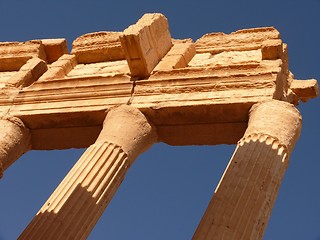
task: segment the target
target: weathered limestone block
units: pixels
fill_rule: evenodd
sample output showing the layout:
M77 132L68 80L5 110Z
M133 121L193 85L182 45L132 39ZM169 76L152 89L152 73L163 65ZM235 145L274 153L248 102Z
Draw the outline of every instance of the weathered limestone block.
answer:
M5 87L6 84L9 79L15 75L18 71L5 71L1 72L0 70L0 89Z
M282 58L283 50L282 40L280 39L270 39L262 42L262 46L261 50L262 56L262 60L271 60L280 59Z
M205 213L194 235L193 239L253 239L251 240L261 239L266 228L276 197L277 193L289 161L289 156L299 136L301 129L301 117L297 109L288 103L274 100L261 103L253 106L250 112L250 117L247 129L244 136L239 142L226 170L218 185Z
M19 71L12 76L6 83L6 87L11 87L22 88L30 85L34 82L38 80L41 75L47 71L47 65L44 61L39 58L35 57L34 57L27 61L27 63L22 66Z
M271 27L266 27L262 28L245 29L234 32L230 34L220 33L210 33L205 35L196 41L196 47L197 53L209 53L214 54L219 53L225 51L247 51L252 50L261 49L266 40L276 39L280 39L280 34L275 28Z
M44 49L44 45L42 44L41 40L33 40L26 42L21 43L19 42L6 42L0 43L0 71L18 71L27 61L33 57L37 57L45 61L46 61L46 54Z
M13 117L2 117L0 120L0 178L4 171L20 157L24 153L31 149L31 145L30 136L29 130L28 130L20 119Z
M116 61L102 62L97 63L85 64L79 64L71 71L67 74L67 77L71 77L73 78L77 77L90 76L113 76L113 77L117 75L129 75L130 71L126 60L120 60Z
M313 79L309 79L311 80L293 80L290 86L290 88L297 96L301 101L306 102L311 98L314 98L318 96L319 94L318 84L317 80Z
M44 48L46 55L47 62L50 64L54 62L60 58L63 55L68 53L68 48L66 39L62 38L57 38L59 39L41 39L41 41L44 46Z
M121 60L125 59L124 53L123 53L119 37L123 33L119 32L94 32L96 33L91 33L83 35L79 37L73 42L71 54L75 55L78 63L91 63L111 61Z
M206 67L204 66L217 67L234 65L255 64L259 64L261 63L262 57L260 49L259 50L241 51L227 51L219 53L213 55L209 53L202 53L196 54L194 58L190 61L189 66L192 67Z
M157 139L156 132L154 128L140 111L132 107L124 105L110 111L105 119L103 129L95 143L90 146L41 209L36 216L20 236L19 239L73 239L77 240L82 239L86 239L124 178L127 171L138 155L149 148Z
M64 54L56 61L50 65L48 71L43 74L39 79L39 81L45 81L54 79L63 78L77 65L77 63L75 55Z
M122 47L130 69L132 76L141 78L149 76L151 72L154 68L167 53L172 46L171 36L169 30L168 23L166 17L161 14L146 14L134 25L132 25L127 28L120 37Z
M155 67L154 72L158 71L169 70L187 67L189 62L194 56L196 52L194 43L192 41L176 40L175 39L173 47L169 50L169 51L162 59L159 64Z

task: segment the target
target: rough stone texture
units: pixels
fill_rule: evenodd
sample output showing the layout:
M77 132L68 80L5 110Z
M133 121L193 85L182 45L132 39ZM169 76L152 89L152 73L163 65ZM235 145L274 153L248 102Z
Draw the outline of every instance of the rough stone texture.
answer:
M0 177L2 177L2 173L22 155L26 152L31 149L30 134L28 130L21 121L17 118L1 118L0 121Z
M73 47L71 53L75 55L77 59L78 63L90 63L110 61L119 60L125 59L125 57L122 50L120 41L119 36L123 33L119 32L98 32L94 33L90 33L79 37L74 41L72 45Z
M187 67L187 66L190 61L194 56L196 52L195 46L193 42L187 41L179 41L175 40L174 44L167 54L165 55L156 67L155 66L154 72L157 71L169 70L174 69Z
M244 239L262 239L263 234L270 216L277 193L289 161L289 156L300 134L301 128L301 117L297 109L287 103L279 101L268 101L254 105L250 111L250 117L247 130L244 136L239 142L226 170L218 185L205 213L195 233L193 239Z
M36 57L32 57L34 58L29 59L26 64L23 65L17 73L13 75L7 80L5 84L7 87L11 87L22 88L30 85L38 79L42 74L46 72L48 68L47 67L46 63L42 60Z
M105 119L103 128L98 138L94 144L90 146L37 214L18 239L86 239L124 178L127 171L138 155L148 149L158 139L154 128L140 111L132 107L124 105L110 111Z
M67 54L68 54L68 48L66 39L60 38L62 39L42 39L41 41L44 46L44 48L46 55L47 62L51 64L52 63L59 59L62 55Z
M166 54L172 46L171 36L169 31L167 19L161 14L146 14L134 25L132 25L126 29L120 37L122 47L128 63L132 76L141 78L149 76L151 72L154 68Z
M288 157L298 136L300 120L295 109L289 103L296 105L318 96L318 85L316 80L295 80L288 67L288 47L280 38L279 32L272 27L247 29L228 34L222 33L209 33L194 42L190 39L177 40L171 39L167 19L161 14L146 14L139 21L122 32L99 32L86 34L77 38L73 43L71 54L67 53L66 39L49 39L28 41L23 43L13 42L0 43L0 113L3 130L1 157L2 172L24 152L30 149L45 150L89 147L85 154L49 200L20 238L30 239L28 234L35 234L36 239L46 233L45 239L65 239L68 233L71 239L80 239L87 236L123 178L127 169L140 152L156 141L155 128L157 133L157 140L173 145L193 145L238 144L235 153L195 234L193 239L206 239L216 235L237 239L261 239L288 162ZM60 218L68 219L66 225L59 225ZM99 172L93 165L94 162L105 170ZM78 230L82 224L87 227L87 231ZM81 175L82 170L91 173L87 176ZM147 137L140 131L153 133ZM113 187L101 192L110 183ZM270 110L278 113L270 116ZM128 114L137 120L126 118ZM73 181L78 173L80 179ZM10 119L20 119L17 123ZM146 119L154 124L146 124Z
M49 66L48 71L43 74L39 79L39 81L45 81L60 78L64 78L77 64L76 57L73 55L72 55L65 54L60 57L53 63Z
M0 43L0 71L18 71L27 61L33 57L37 57L41 59L46 61L46 56L44 46L40 40L34 40L30 41L21 43L17 42L8 42Z
M293 80L291 83L290 88L299 99L300 100L304 102L307 102L310 98L314 98L318 96L319 92L318 91L318 85L317 80L313 79L307 81L303 80Z
M30 83L34 81L32 85L19 91L5 88L0 95L0 106L5 115L10 108L10 115L19 117L31 129L33 149L58 149L74 147L88 147L97 137L108 109L123 104L130 104L139 109L154 122L158 130L160 140L172 145L209 144L234 144L240 139L246 128L249 110L252 105L265 100L276 99L298 104L300 99L304 101L317 95L317 85L315 80L302 81L298 84L288 69L287 48L279 38L279 32L273 28L260 28L241 30L230 34L214 33L205 35L194 43L190 40L168 40L169 33L167 21L162 14L147 14L127 31L122 32L106 32L87 34L76 39L73 44L72 54L65 54L48 66L48 70L36 80L28 81L30 74L19 76L23 73L4 70L0 73L2 86L12 86L8 79L25 79ZM119 38L128 34L136 37L154 30L168 41L165 50L156 44L151 46L154 52L161 52L163 56L157 55L157 63L149 77L137 81L131 76L130 63L125 60L124 51ZM32 52L35 44L44 48L50 45L48 39L39 41L13 44L17 52ZM65 41L59 39L56 43L59 55ZM217 134L209 136L208 129ZM68 141L61 138L67 135ZM30 84L19 84L23 87ZM87 138L83 136L83 132L87 134ZM219 137L223 131L225 136ZM30 50L24 50L30 45ZM53 137L47 137L49 132Z

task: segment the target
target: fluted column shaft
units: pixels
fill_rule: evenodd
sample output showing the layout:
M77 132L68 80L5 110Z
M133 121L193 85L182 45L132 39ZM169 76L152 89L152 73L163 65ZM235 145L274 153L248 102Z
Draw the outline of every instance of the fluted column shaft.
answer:
M31 147L30 135L29 131L26 127L21 120L15 117L8 117L6 118L1 118L0 121L0 177L2 177L3 172L12 164L23 154L28 151Z
M239 142L235 151L221 179L198 227L193 237L193 240L218 239L232 239L236 240L245 239L262 239L264 231L267 225L278 191L286 169L288 165L289 156L299 136L301 128L301 117L297 109L285 102L273 100L255 105L251 108L248 127L244 136Z
M140 111L130 106L121 106L109 112L104 122L103 129L95 143L89 147L37 214L18 239L52 239L56 240L63 239L86 239L120 185L123 180L128 169L138 155L152 145L156 140L156 134L154 128Z

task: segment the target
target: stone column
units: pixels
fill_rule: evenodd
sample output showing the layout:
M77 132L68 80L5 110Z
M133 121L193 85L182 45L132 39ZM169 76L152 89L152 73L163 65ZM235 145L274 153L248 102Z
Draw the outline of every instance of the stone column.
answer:
M51 239L55 240L64 239L86 239L118 188L124 178L127 171L138 155L150 147L157 139L156 132L154 128L140 111L130 106L122 106L112 110L108 113L103 125L103 129L95 143L89 147L37 214L18 239Z
M274 100L254 105L251 109L248 127L243 138L238 142L237 147L221 179L198 227L193 237L193 240L217 239L232 239L236 240L245 239L262 239L264 231L266 227L283 177L288 164L290 154L299 136L301 128L301 117L298 111L293 105L279 101Z
M25 126L21 120L15 117L8 117L6 118L1 118L0 121L0 177L2 177L3 172L12 164L23 154L28 151L31 147L30 135L29 131Z

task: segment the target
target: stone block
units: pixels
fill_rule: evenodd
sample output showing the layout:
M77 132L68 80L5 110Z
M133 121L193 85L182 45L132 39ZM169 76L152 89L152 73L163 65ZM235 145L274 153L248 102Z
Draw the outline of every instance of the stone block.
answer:
M28 61L20 70L27 70L31 71L32 75L34 80L37 80L48 68L46 64L43 60L40 59L35 57L29 60Z
M7 81L6 86L16 87L18 88L22 88L30 85L37 80L40 76L46 72L48 68L47 67L46 63L42 60L36 57L32 58L33 59L28 60L26 64L21 67L19 71L15 74Z
M154 71L168 70L173 69L183 68L187 66L190 61L194 56L196 52L194 43L190 42L184 42L178 41L180 42L176 42L167 54L160 62L155 68Z
M47 61L49 64L52 63L60 58L63 54L67 54L68 52L68 48L66 39L62 38L58 39L42 39L41 42L43 43L45 52L46 53Z
M196 41L196 45L197 53L206 53L208 52L212 54L220 53L224 51L244 51L260 49L262 44L265 40L272 39L280 39L280 34L275 28L271 27L263 27L261 28L257 28L245 29L230 33L231 34L219 33L212 33L206 34Z
M309 80L293 80L291 84L290 88L297 96L301 101L306 102L311 98L314 98L318 96L319 94L318 85L317 80L313 79Z
M20 69L27 61L33 57L37 57L45 61L46 61L46 54L42 42L37 40L34 40L26 42L10 42L0 43L0 71L16 71Z
M63 68L65 70L66 74L70 72L77 64L76 62L75 55L70 55L66 54L62 56L58 59L58 60L51 64L50 68L54 68L56 67Z
M71 53L75 55L78 63L92 63L110 61L121 60L125 59L121 46L119 37L122 32L94 32L96 33L91 33L83 35L79 37L74 41L72 45L72 49Z
M280 59L282 55L283 49L282 43L281 39L269 39L271 40L267 40L262 43L261 54L262 52L262 60L271 60Z
M54 67L52 68L51 68L46 72L39 78L39 81L46 81L58 78L64 78L66 74L65 70L63 69L65 68L59 67Z
M169 30L167 19L161 14L145 14L137 23L128 27L123 33L120 37L122 47L129 66L130 70L132 76L141 78L148 77L154 68L167 53L172 46L171 36Z

